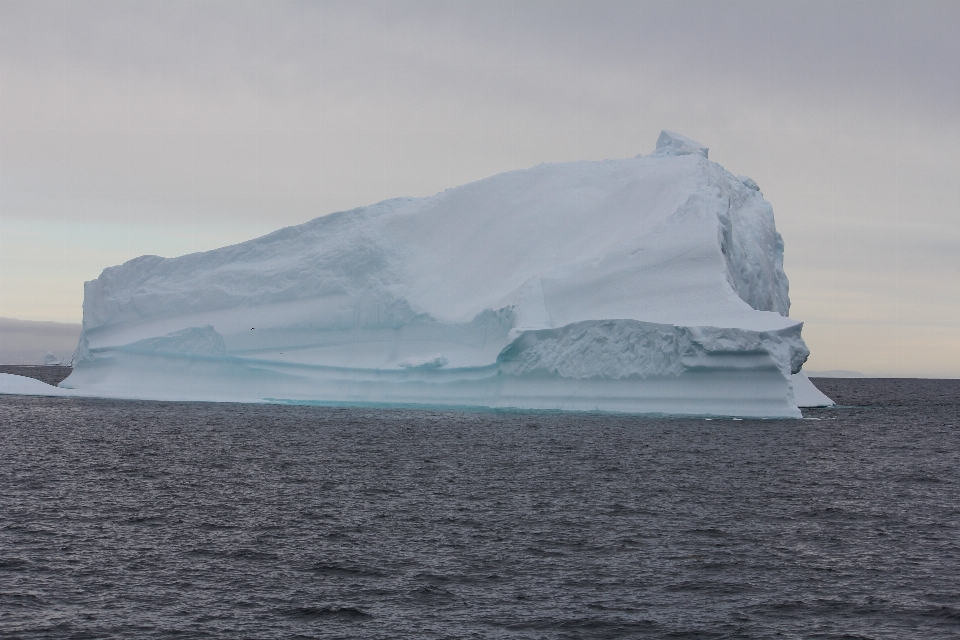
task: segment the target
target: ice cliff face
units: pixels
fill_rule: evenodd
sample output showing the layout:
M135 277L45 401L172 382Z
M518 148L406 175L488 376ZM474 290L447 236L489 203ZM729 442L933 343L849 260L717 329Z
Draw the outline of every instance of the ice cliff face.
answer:
M752 179L734 176L709 159L706 147L677 134L662 132L653 155L621 160L544 165L498 175L421 199L403 198L326 216L237 245L171 259L148 255L109 269L85 285L84 328L74 373L65 385L123 395L255 400L269 398L339 402L387 402L797 416L792 379L809 353L800 336L801 323L789 319L788 282L783 270L783 241L775 228L773 212ZM737 381L752 388L729 396Z

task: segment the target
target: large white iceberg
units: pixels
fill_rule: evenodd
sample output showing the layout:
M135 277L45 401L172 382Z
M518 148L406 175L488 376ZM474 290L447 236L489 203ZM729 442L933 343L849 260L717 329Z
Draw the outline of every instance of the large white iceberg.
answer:
M60 386L102 396L172 399L412 404L778 417L799 416L798 405L830 404L799 371L809 352L801 337L802 323L789 318L788 282L782 267L783 241L775 228L773 211L752 179L734 176L708 158L705 146L675 133L662 132L653 155L620 160L550 164L504 173L424 198L401 198L329 215L240 244L170 259L147 255L108 269L84 286L83 329L71 376Z

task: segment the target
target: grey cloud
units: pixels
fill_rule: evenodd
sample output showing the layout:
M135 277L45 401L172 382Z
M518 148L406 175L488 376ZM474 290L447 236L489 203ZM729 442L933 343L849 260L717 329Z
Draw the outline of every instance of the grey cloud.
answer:
M396 195L425 194L498 171L543 161L626 155L648 150L660 127L686 128L691 135L711 135L710 146L738 160L738 149L723 138L732 130L755 130L753 146L769 146L769 135L789 131L901 126L907 121L933 129L957 129L958 83L944 81L960 62L960 48L950 29L960 24L960 8L954 3L588 2L277 3L234 2L6 2L0 6L0 111L4 142L0 155L7 202L55 217L73 213L39 201L49 194L167 200L176 218L184 201L250 218L279 197L282 222ZM884 136L860 132L856 143L882 149ZM136 216L136 205L101 216ZM820 152L837 154L832 142Z
M256 84L254 66L278 69L286 65L305 70L317 65L387 65L430 64L472 67L494 65L540 66L539 72L571 65L624 68L661 67L703 79L767 84L788 91L833 85L836 89L859 89L871 95L898 87L937 101L954 96L955 86L942 75L960 63L960 44L953 34L960 21L960 6L953 2L814 2L792 3L748 2L485 2L280 3L233 1L186 3L146 2L8 2L3 5L3 39L0 56L6 62L107 66L117 73L158 74L183 65L198 66L196 82L230 82L233 75Z

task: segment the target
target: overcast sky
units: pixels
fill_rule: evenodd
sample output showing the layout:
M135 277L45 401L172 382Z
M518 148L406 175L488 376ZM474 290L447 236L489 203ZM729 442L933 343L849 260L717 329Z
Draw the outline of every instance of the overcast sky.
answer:
M0 2L0 317L71 322L81 320L82 284L107 267L145 253L172 256L237 242L327 213L404 195L425 195L500 172L546 162L627 157L652 152L660 129L676 130L709 146L711 159L758 182L784 235L793 317L806 321L804 335L813 352L807 369L853 369L875 375L960 376L960 2L383 2Z

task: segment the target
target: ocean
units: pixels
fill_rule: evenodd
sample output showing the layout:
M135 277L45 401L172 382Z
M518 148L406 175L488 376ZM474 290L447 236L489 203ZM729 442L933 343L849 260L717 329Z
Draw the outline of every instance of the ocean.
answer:
M806 410L802 420L714 420L561 413L149 402L0 396L0 636L30 638L960 638L960 380L816 379L817 385L840 404L836 409Z

